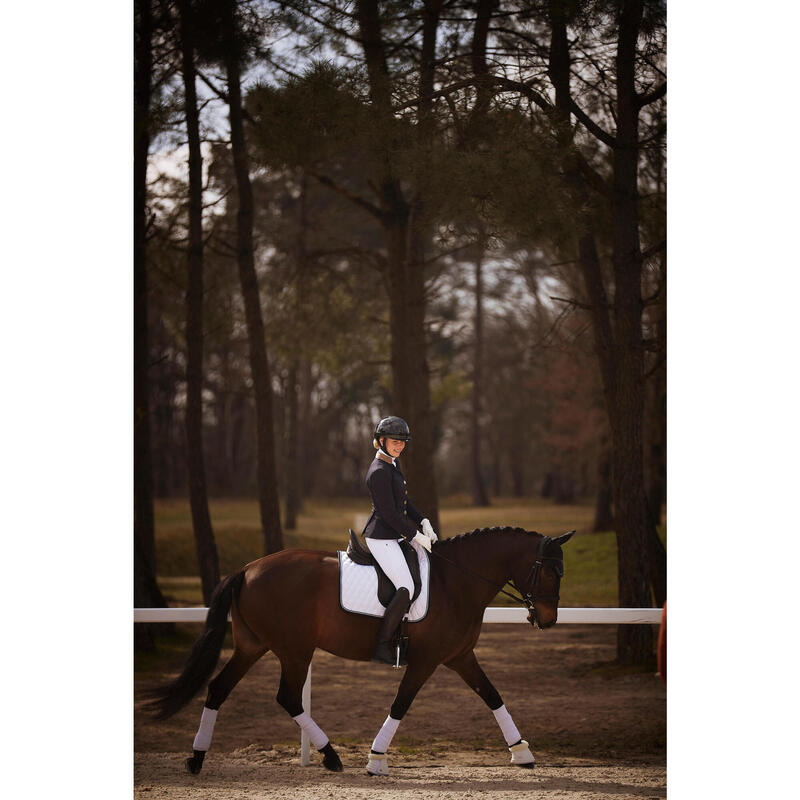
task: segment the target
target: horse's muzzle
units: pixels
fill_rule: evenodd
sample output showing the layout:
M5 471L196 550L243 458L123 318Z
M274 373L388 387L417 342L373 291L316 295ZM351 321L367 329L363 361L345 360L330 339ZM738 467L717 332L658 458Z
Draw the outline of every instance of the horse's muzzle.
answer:
M534 608L530 608L528 612L527 618L529 622L534 628L538 626L542 631L555 625L557 621L557 617L553 618L551 621L543 623L539 620Z

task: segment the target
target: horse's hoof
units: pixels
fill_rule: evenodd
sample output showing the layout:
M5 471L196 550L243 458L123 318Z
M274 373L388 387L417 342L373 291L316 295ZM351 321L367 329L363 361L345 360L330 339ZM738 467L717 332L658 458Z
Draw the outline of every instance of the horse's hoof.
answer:
M329 742L320 752L323 754L323 766L330 771L339 772L343 772L343 765L337 753Z
M342 763L339 758L335 753L333 757L325 757L323 760L323 766L327 769L334 772L343 772L343 767Z
M516 764L518 767L526 769L533 769L534 767L534 762L528 762L530 763L526 763Z
M205 752L195 750L193 756L185 760L185 764L187 771L191 774L198 774L201 770L205 754Z
M191 774L198 774L201 770L202 764L197 762L193 757L185 759L185 764L187 771Z

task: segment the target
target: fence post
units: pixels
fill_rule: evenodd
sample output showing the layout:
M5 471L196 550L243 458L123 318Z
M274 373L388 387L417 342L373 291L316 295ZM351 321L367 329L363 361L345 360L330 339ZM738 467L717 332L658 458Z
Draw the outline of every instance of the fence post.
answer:
M302 691L302 703L304 712L311 713L311 664L309 664L307 676ZM310 766L310 743L308 735L304 730L301 730L301 766Z

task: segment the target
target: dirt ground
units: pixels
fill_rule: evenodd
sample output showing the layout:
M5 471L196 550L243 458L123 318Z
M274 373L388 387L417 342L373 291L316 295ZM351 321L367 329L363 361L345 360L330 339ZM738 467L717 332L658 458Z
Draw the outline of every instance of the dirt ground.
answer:
M203 704L204 692L172 719L157 724L147 717L137 700L134 724L134 795L139 798L238 800L242 798L380 798L386 800L414 797L442 800L490 793L492 798L523 797L578 799L612 796L617 800L666 797L666 688L654 673L619 674L601 666L615 657L616 627L601 625L562 625L544 632L516 625L486 624L476 649L478 660L501 694L523 736L529 740L537 763L533 771L511 767L502 736L489 709L449 670L441 665L419 694L400 726L389 751L390 777L369 777L364 770L369 746L387 715L402 672L381 665L345 661L318 650L312 665L312 715L330 738L344 765L344 773L331 773L320 766L321 758L313 749L309 768L299 765L299 729L274 700L279 678L279 662L269 653L243 679L220 711L212 746L199 776L186 774L182 762L189 754ZM146 686L137 681L137 692Z

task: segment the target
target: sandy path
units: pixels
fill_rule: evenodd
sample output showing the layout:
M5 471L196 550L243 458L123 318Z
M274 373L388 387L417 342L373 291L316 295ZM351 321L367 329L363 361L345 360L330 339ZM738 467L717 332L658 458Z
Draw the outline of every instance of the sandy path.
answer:
M139 754L136 758L136 785L134 796L138 798L167 798L171 800L243 800L247 798L308 798L312 800L343 796L355 800L398 800L402 798L429 798L435 800L476 797L487 794L494 798L567 798L571 800L594 800L607 795L619 800L666 797L664 766L540 764L532 771L492 763L496 758L457 753L446 758L401 758L392 764L392 775L384 778L372 778L363 771L362 751L348 747L339 750L346 770L339 775L315 766L300 768L295 751L244 749L227 755L194 777L182 771L182 756L175 754Z
M371 779L364 771L367 751L391 704L400 675L380 665L347 662L318 651L314 658L312 715L329 735L344 764L345 773L333 774L321 768L315 752L310 767L299 767L299 730L274 700L279 674L278 662L270 655L257 664L239 685L220 712L214 741L200 776L190 776L183 770L202 707L203 695L166 723L154 723L141 713L135 714L135 797L194 798L378 798L393 800L403 797L466 798L489 793L491 797L584 798L660 798L666 796L666 690L660 680L650 673L609 677L595 666L614 658L615 627L564 625L544 633L517 625L486 625L475 653L502 696L524 736L530 740L538 764L533 771L512 768L499 731L490 712L454 673L441 666L420 693L401 725L390 749L391 776Z

